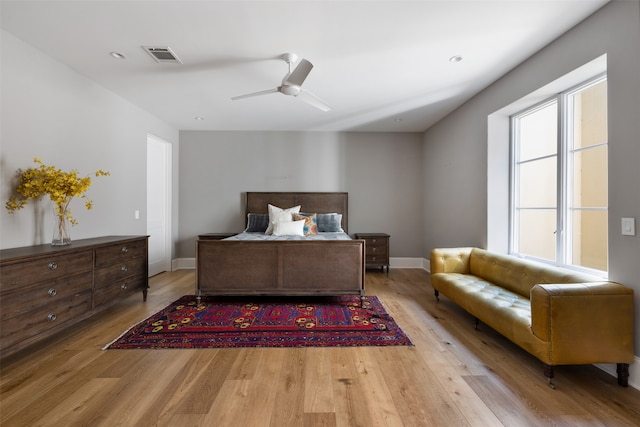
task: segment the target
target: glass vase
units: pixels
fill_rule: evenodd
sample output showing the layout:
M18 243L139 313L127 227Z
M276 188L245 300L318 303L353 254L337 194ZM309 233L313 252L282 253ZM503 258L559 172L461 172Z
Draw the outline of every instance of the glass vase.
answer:
M71 240L69 232L70 223L68 221L66 212L59 212L54 209L54 227L53 236L51 244L54 246L60 246L67 245L71 244Z

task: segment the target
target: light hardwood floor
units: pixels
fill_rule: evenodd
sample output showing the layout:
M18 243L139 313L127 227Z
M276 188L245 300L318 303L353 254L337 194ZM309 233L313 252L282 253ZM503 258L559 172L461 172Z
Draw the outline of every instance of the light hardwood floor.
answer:
M547 386L540 362L482 324L476 332L471 317L444 297L437 304L426 272L415 269L392 269L389 274L367 272L367 294L379 296L389 311L415 343L415 347L371 347L347 348L178 350L100 350L130 326L194 289L194 270L184 270L153 276L147 303L137 294L62 336L3 362L0 385L0 425L5 426L342 426L536 426L544 425L585 426L640 426L640 390L619 387L615 379L594 366L557 367L554 391Z

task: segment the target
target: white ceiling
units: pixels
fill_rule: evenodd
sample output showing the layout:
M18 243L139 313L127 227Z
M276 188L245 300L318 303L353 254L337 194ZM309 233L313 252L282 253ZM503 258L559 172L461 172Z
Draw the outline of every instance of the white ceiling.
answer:
M538 0L308 1L217 1L159 0L98 1L90 0L60 1L0 0L2 28L181 130L217 130L422 131L564 32L604 5L609 0ZM278 56L291 51L315 64L303 87L334 107L330 112L322 112L294 98L277 93L232 102L231 97L278 86L289 68ZM184 64L158 64L142 49L142 45L170 46ZM111 50L126 55L124 61L110 57ZM457 54L464 58L455 64L448 59Z

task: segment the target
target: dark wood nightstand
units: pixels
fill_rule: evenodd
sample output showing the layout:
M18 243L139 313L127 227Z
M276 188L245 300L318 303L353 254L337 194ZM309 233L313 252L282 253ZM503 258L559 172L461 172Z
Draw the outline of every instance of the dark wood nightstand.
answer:
M203 240L222 240L240 233L236 232L227 232L225 233L207 233L199 235L198 234L198 239Z
M355 235L356 239L361 239L365 240L365 252L366 258L365 260L366 268L380 268L384 271L385 267L388 275L390 262L389 261L389 242L390 236L383 233L356 233Z

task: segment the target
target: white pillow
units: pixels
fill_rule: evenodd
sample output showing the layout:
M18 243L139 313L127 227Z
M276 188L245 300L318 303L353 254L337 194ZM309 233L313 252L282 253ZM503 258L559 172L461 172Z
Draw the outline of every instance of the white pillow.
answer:
M276 222L274 225L273 235L277 236L292 235L300 236L304 236L304 230L305 220L299 220L297 221L286 221Z
M269 220L269 224L264 234L273 234L274 224L280 222L292 222L292 213L299 213L301 207L300 205L285 209L280 208L274 205L268 204Z

